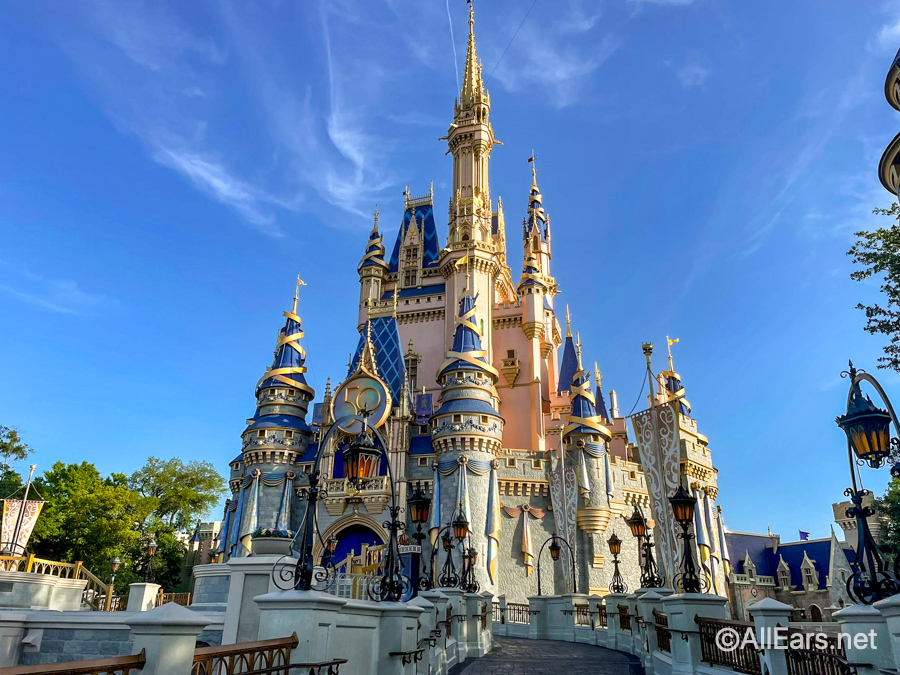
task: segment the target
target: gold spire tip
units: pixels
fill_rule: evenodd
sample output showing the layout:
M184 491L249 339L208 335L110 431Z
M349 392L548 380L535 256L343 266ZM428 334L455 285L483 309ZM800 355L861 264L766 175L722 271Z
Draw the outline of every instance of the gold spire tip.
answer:
M305 286L306 284L301 278L298 273L294 296L293 298L292 313L296 315L297 311L297 305L299 297L299 290L300 286Z
M579 371L583 370L582 363L582 345L580 341L580 334L576 332L576 349L578 369Z
M570 338L572 337L571 328L571 316L568 304L566 304L566 311L565 315L566 319L566 337Z

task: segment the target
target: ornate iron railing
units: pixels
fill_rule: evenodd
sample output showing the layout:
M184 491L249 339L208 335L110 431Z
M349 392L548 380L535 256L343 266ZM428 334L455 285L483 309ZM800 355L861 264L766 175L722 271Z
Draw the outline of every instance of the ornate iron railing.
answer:
M291 651L300 643L295 632L290 637L229 645L199 648L195 650L191 675L295 675L302 672L308 675L339 675L340 665L347 663L347 659L336 659L315 663L290 664Z
M575 605L575 625L580 626L591 626L591 614L589 605Z
M530 624L530 608L528 604L507 603L506 610L506 621L509 623Z
M597 613L598 619L598 626L604 628L608 628L608 620L607 609L605 605L598 605L598 609Z
M617 605L618 612L619 624L619 629L623 631L631 631L631 618L629 605Z
M699 631L701 650L701 660L712 665L717 665L732 669L737 672L752 675L762 675L761 665L758 653L753 645L749 643L745 646L739 646L747 631L755 631L752 623L698 617L694 619ZM738 645L733 651L727 652L721 649L718 645L716 637L722 631L734 631L738 637Z
M170 603L174 603L183 606L190 606L191 593L165 593L160 591L157 597L157 606L161 606Z
M652 612L656 636L657 646L659 650L667 653L671 653L671 632L668 627L668 619L667 614L654 609Z
M855 669L847 663L844 646L837 636L826 635L822 633L810 633L797 629L788 629L786 638L788 649L786 653L787 666L789 675L853 675ZM796 640L797 635L804 636L803 640L804 648L794 649L789 646Z
M502 623L502 613L501 608L499 603L495 602L492 605L492 622Z
M128 675L133 671L141 671L145 663L145 654L143 650L138 655L124 656L105 659L15 667L3 669L4 675Z

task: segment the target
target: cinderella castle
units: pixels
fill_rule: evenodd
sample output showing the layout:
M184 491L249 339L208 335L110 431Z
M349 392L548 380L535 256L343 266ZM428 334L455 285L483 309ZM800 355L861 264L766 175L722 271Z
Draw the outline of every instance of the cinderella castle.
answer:
M556 564L545 550L541 569L543 593L582 592L606 594L615 568L607 541L614 533L623 540L620 569L631 590L639 586L639 550L624 521L639 504L653 529L660 568L670 580L680 555L667 497L682 483L696 495L696 555L709 572L711 591L725 595L728 554L717 498L717 483L707 439L700 434L669 354L668 370L652 373L649 344L644 347L653 388L648 410L631 417L636 444L631 442L613 390L606 401L597 364L584 356L567 307L564 314L552 268L552 228L533 165L521 230L525 248L520 273L514 275L507 256L507 232L502 199L492 199L489 180L490 159L495 140L490 120L491 104L476 51L473 10L470 5L468 44L462 88L445 139L453 160L446 238L438 231L433 193L414 198L407 189L400 228L389 252L384 243L377 212L357 270L360 284L357 346L344 380L332 391L330 379L320 403L305 378L306 355L296 297L277 339L274 361L256 385L257 408L242 435L241 451L230 464L231 499L227 503L215 555L218 562L259 553L254 535L260 528L296 532L307 508L303 490L318 455L326 493L319 504L317 557L331 540L334 561L356 560L360 570L388 539L384 526L392 487L385 462L390 462L401 506L416 489L432 498L422 560L406 555L407 571L418 575L440 533L460 511L466 515L476 556L475 575L482 589L518 602L538 592L536 568L542 545L554 534L570 545ZM383 463L368 468L368 479L359 489L345 481L341 450L352 438L350 431L332 434L326 447L319 447L325 431L344 414L355 412L367 395L376 412L369 420L387 441ZM440 549L434 560L435 578L446 554Z

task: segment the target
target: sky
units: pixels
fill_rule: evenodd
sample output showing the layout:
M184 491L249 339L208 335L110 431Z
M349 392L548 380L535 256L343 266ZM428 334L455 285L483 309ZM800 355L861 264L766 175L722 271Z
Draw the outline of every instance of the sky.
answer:
M464 0L108 2L48 2L4 4L0 18L0 424L17 427L33 449L39 473L56 461L91 461L103 472L133 472L151 456L210 460L225 474L254 405L253 387L267 365L299 272L308 284L301 292L309 382L321 394L327 376L338 382L357 340L358 264L377 203L389 247L402 217L404 188L423 195L434 180L436 205L448 203L451 163L444 144L465 51L467 10ZM498 140L491 159L491 193L503 197L513 275L521 271L520 223L525 214L533 149L544 203L553 221L553 269L590 363L597 359L625 414L640 400L644 340L656 343L655 366L664 367L666 334L680 339L672 350L701 432L709 438L727 524L733 530L828 536L834 503L849 483L845 440L833 419L845 410L847 360L877 375L889 394L900 396L900 376L876 369L884 338L865 334L857 303L877 300L879 283L850 281L853 232L883 224L871 211L892 201L876 178L877 160L900 126L900 116L883 100L884 77L900 41L900 3L695 0L476 0L476 32ZM866 486L883 491L887 469L862 474Z

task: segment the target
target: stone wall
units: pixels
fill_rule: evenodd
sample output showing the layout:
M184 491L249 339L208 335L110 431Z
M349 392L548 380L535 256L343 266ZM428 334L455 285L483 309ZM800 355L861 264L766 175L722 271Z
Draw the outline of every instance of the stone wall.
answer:
M22 652L18 665L32 665L131 655L133 639L127 625L120 628L46 628L42 630L38 649Z

